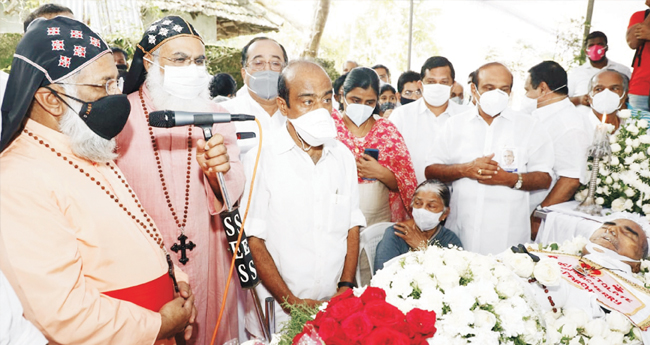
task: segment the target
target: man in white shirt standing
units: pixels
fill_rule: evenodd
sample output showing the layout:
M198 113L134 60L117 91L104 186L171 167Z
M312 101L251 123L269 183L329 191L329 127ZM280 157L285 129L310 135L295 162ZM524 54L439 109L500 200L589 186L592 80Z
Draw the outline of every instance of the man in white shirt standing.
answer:
M280 77L278 103L280 111L288 120L286 126L278 131L264 144L249 213L245 226L251 251L263 286L257 288L261 299L270 295L276 299L276 325L290 318L280 306L285 300L289 303L315 305L353 287L359 249L359 227L367 224L359 208L358 186L355 160L347 147L335 139L337 133L331 114L332 84L326 72L318 65L304 60L290 63Z
M533 191L530 192L530 214L537 206L545 207L571 200L581 182L586 183L586 175L587 149L591 141L584 123L579 112L567 97L567 73L556 61L545 61L529 69L529 75L524 86L527 100L534 108L532 115L548 133L552 139L555 155L551 185L549 189ZM538 218L531 218L531 239L535 239L540 224Z
M427 153L445 122L452 116L467 110L466 107L450 101L451 89L455 79L455 72L453 66L449 60L440 56L435 56L426 60L421 69L419 87L423 92L423 97L409 104L396 108L389 118L396 126L404 138L412 159L418 184L425 180L425 173Z
M586 95L589 91L588 84L592 77L601 70L613 69L625 75L630 79L631 73L630 68L622 64L612 61L605 56L608 49L607 42L607 36L602 32L598 31L594 31L587 36L586 43L586 50L588 61L578 67L574 68L568 76L568 81L569 95L571 102L575 105L590 106Z
M277 129L283 127L286 121L285 117L279 113L276 100L277 96L277 84L279 75L288 62L288 58L284 47L274 40L266 37L256 37L247 43L242 50L241 68L241 74L245 85L238 90L234 99L219 104L231 113L237 113L253 115L260 121L264 135L268 135ZM249 132L255 133L255 138L242 138L237 141L240 148L240 156L245 168L247 180L251 179L250 173L254 162L254 157L247 157L248 150L258 145L260 134L256 123L252 121L234 123L238 133Z
M478 105L465 112L451 117L445 124L431 149L425 174L428 180L434 178L446 183L452 183L453 190L449 215L446 226L457 234L467 250L483 254L497 254L510 246L529 241L530 218L529 213L529 191L547 189L550 185L554 154L550 137L534 118L507 108L513 81L512 73L501 63L489 63L477 69L471 91Z

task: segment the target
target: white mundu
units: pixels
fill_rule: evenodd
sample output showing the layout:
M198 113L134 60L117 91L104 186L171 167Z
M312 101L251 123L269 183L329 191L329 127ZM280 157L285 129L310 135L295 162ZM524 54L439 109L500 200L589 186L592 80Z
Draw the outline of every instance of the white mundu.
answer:
M539 123L530 116L510 109L504 110L489 126L478 113L478 108L474 107L467 111L451 117L442 129L429 154L427 164L444 164L449 165L466 163L480 157L495 153L494 160L502 165L506 151L512 151L514 155L514 163L519 174L533 171L551 173L554 160L554 153L551 140L546 131L540 129ZM480 184L475 180L467 178L461 178L452 183L453 190L450 207L451 211L445 226L458 235L466 250L483 254L496 254L515 244L529 242L530 235L529 192L506 187Z
M443 125L450 117L468 110L467 106L460 105L452 101L448 101L447 109L441 115L437 116L430 111L425 104L424 97L407 105L396 108L388 119L394 123L402 135L409 151L414 168L418 184L426 180L424 172L427 165L426 160L428 152Z

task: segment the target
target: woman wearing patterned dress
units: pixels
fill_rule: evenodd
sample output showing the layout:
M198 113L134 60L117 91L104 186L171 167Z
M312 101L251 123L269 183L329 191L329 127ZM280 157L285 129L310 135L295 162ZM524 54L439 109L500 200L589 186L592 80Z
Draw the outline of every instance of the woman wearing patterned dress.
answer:
M343 85L343 96L341 100L344 109L342 116L333 115L338 134L338 139L349 148L357 160L360 207L366 218L368 226L375 223L387 221L399 222L410 218L410 203L417 183L410 155L403 138L394 125L387 120L373 115L376 109L379 93L379 80L376 72L368 68L360 67L352 70L348 75ZM378 149L378 160L363 152L367 149Z

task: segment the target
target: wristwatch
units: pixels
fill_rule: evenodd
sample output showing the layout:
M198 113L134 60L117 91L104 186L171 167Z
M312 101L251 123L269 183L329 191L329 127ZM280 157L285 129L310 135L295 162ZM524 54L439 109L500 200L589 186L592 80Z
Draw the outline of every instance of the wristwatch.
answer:
M523 177L521 173L517 173L518 177L518 179L516 183L513 188L516 190L520 190L523 184Z
M351 288L356 288L356 285L350 282L346 282L342 281L343 282L339 282L337 286L338 286L338 288L346 287Z

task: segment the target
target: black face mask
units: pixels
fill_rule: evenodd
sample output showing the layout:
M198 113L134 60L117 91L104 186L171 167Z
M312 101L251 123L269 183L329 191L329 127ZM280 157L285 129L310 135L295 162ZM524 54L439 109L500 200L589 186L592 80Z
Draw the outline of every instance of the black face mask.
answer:
M416 100L412 99L406 98L402 96L400 100L400 104L403 105L409 104L410 103Z
M116 67L119 70L117 71L122 71L126 72L128 68L126 64L117 64Z
M66 94L56 92L50 88L46 87L65 104L70 108L74 110L61 96L62 95L74 100L82 104L81 109L78 114L88 127L96 134L104 139L109 140L118 135L122 130L127 122L131 107L126 95L121 94L105 96L93 102L86 102Z
M392 102L386 102L380 105L380 110L381 112L385 112L386 110L393 109L396 107L396 104Z

